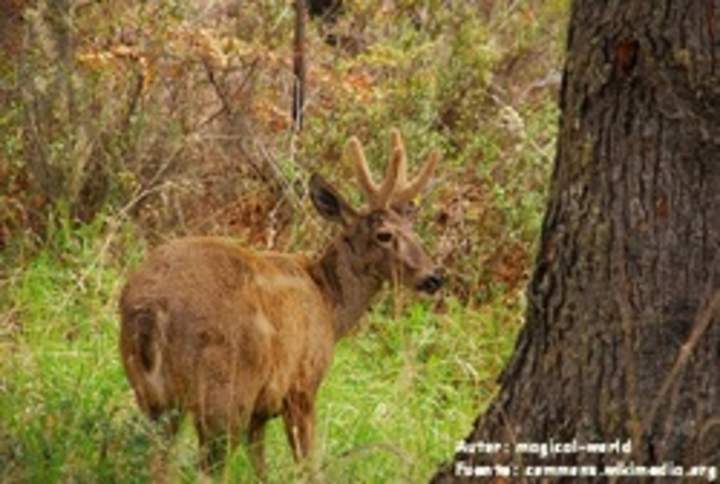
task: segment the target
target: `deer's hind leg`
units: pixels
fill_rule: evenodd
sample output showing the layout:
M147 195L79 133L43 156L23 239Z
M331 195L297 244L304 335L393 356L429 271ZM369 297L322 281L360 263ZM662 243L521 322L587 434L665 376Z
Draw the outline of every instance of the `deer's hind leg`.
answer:
M315 413L314 404L314 396L308 394L304 392L290 392L284 402L282 415L289 444L296 462L300 462L305 459L311 456L314 440Z
M199 449L199 463L201 471L206 475L210 476L223 469L226 457L235 450L240 442L242 433L250 426L250 406L245 402L225 391L220 391L215 395L225 395L227 400L216 399L203 407L201 412L194 412L194 422L198 437Z
M157 435L153 437L152 442L153 450L150 465L150 474L151 482L156 483L160 483L169 482L168 461L170 452L184 415L179 409L171 409L164 411L154 409L149 414L150 419L157 425Z
M211 476L223 469L226 457L238 446L241 429L241 425L236 419L214 418L204 414L202 418L195 418L195 427L198 435L199 455L199 464L201 472L207 476Z
M265 429L268 418L263 415L256 414L251 417L248 429L248 447L250 458L258 478L263 482L266 477L266 473L264 447L264 441Z

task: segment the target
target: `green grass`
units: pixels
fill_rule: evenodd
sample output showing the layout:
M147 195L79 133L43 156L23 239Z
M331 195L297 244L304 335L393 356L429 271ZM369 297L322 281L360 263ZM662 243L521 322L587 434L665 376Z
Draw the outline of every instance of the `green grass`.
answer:
M97 226L71 232L61 228L52 237L53 243L25 263L23 270L5 281L0 309L2 318L0 341L0 482L146 482L153 429L137 408L119 361L116 301L125 273L141 256L141 249L129 250L132 232ZM319 393L316 442L318 467L329 482L420 482L428 479L441 461L450 457L457 440L465 436L478 411L485 406L495 388L494 379L508 356L519 320L520 304L499 301L473 312L450 300L443 315L430 311L431 301L418 301L405 308L399 318L393 320L387 292L361 328L338 345L333 366ZM271 422L266 440L270 482L285 482L289 477L304 480L290 457L280 419ZM180 481L195 481L196 443L191 426L186 424L172 454L174 476ZM253 473L243 449L232 455L225 476L231 482L254 482Z

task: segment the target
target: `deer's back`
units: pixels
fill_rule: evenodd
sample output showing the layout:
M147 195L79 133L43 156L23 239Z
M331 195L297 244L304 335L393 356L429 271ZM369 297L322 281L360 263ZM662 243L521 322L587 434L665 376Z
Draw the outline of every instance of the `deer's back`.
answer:
M306 261L302 257L244 250L231 242L216 238L190 238L177 240L154 250L128 281L121 298L122 327L121 334L121 349L125 366L141 405L150 412L176 406L217 419L220 426L233 416L243 419L252 411L273 415L279 412L285 395L295 387L316 389L330 362L334 335L326 301L306 270Z

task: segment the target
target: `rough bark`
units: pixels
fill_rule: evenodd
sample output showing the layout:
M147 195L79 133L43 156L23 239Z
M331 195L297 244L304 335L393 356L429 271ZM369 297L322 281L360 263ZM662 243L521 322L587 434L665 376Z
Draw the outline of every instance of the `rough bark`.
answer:
M520 477L530 465L596 465L599 476L604 466L619 462L656 465L671 461L688 469L694 465L720 465L720 173L720 12L720 1L656 0L621 1L575 0L572 10L568 35L568 49L561 93L561 123L555 167L535 268L527 292L528 306L525 323L512 357L500 380L501 390L485 414L479 417L465 442L494 442L508 445L495 453L462 451L433 478L437 483L457 480L457 464L510 463ZM541 458L529 453L512 455L516 443L579 442L611 442L631 440L632 453L594 453L578 451Z

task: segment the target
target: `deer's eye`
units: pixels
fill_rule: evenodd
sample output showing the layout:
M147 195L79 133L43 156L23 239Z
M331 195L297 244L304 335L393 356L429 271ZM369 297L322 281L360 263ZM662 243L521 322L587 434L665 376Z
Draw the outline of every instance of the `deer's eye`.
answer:
M382 232L378 232L376 235L377 240L382 243L387 243L391 241L393 237L393 234L389 232L384 231Z

